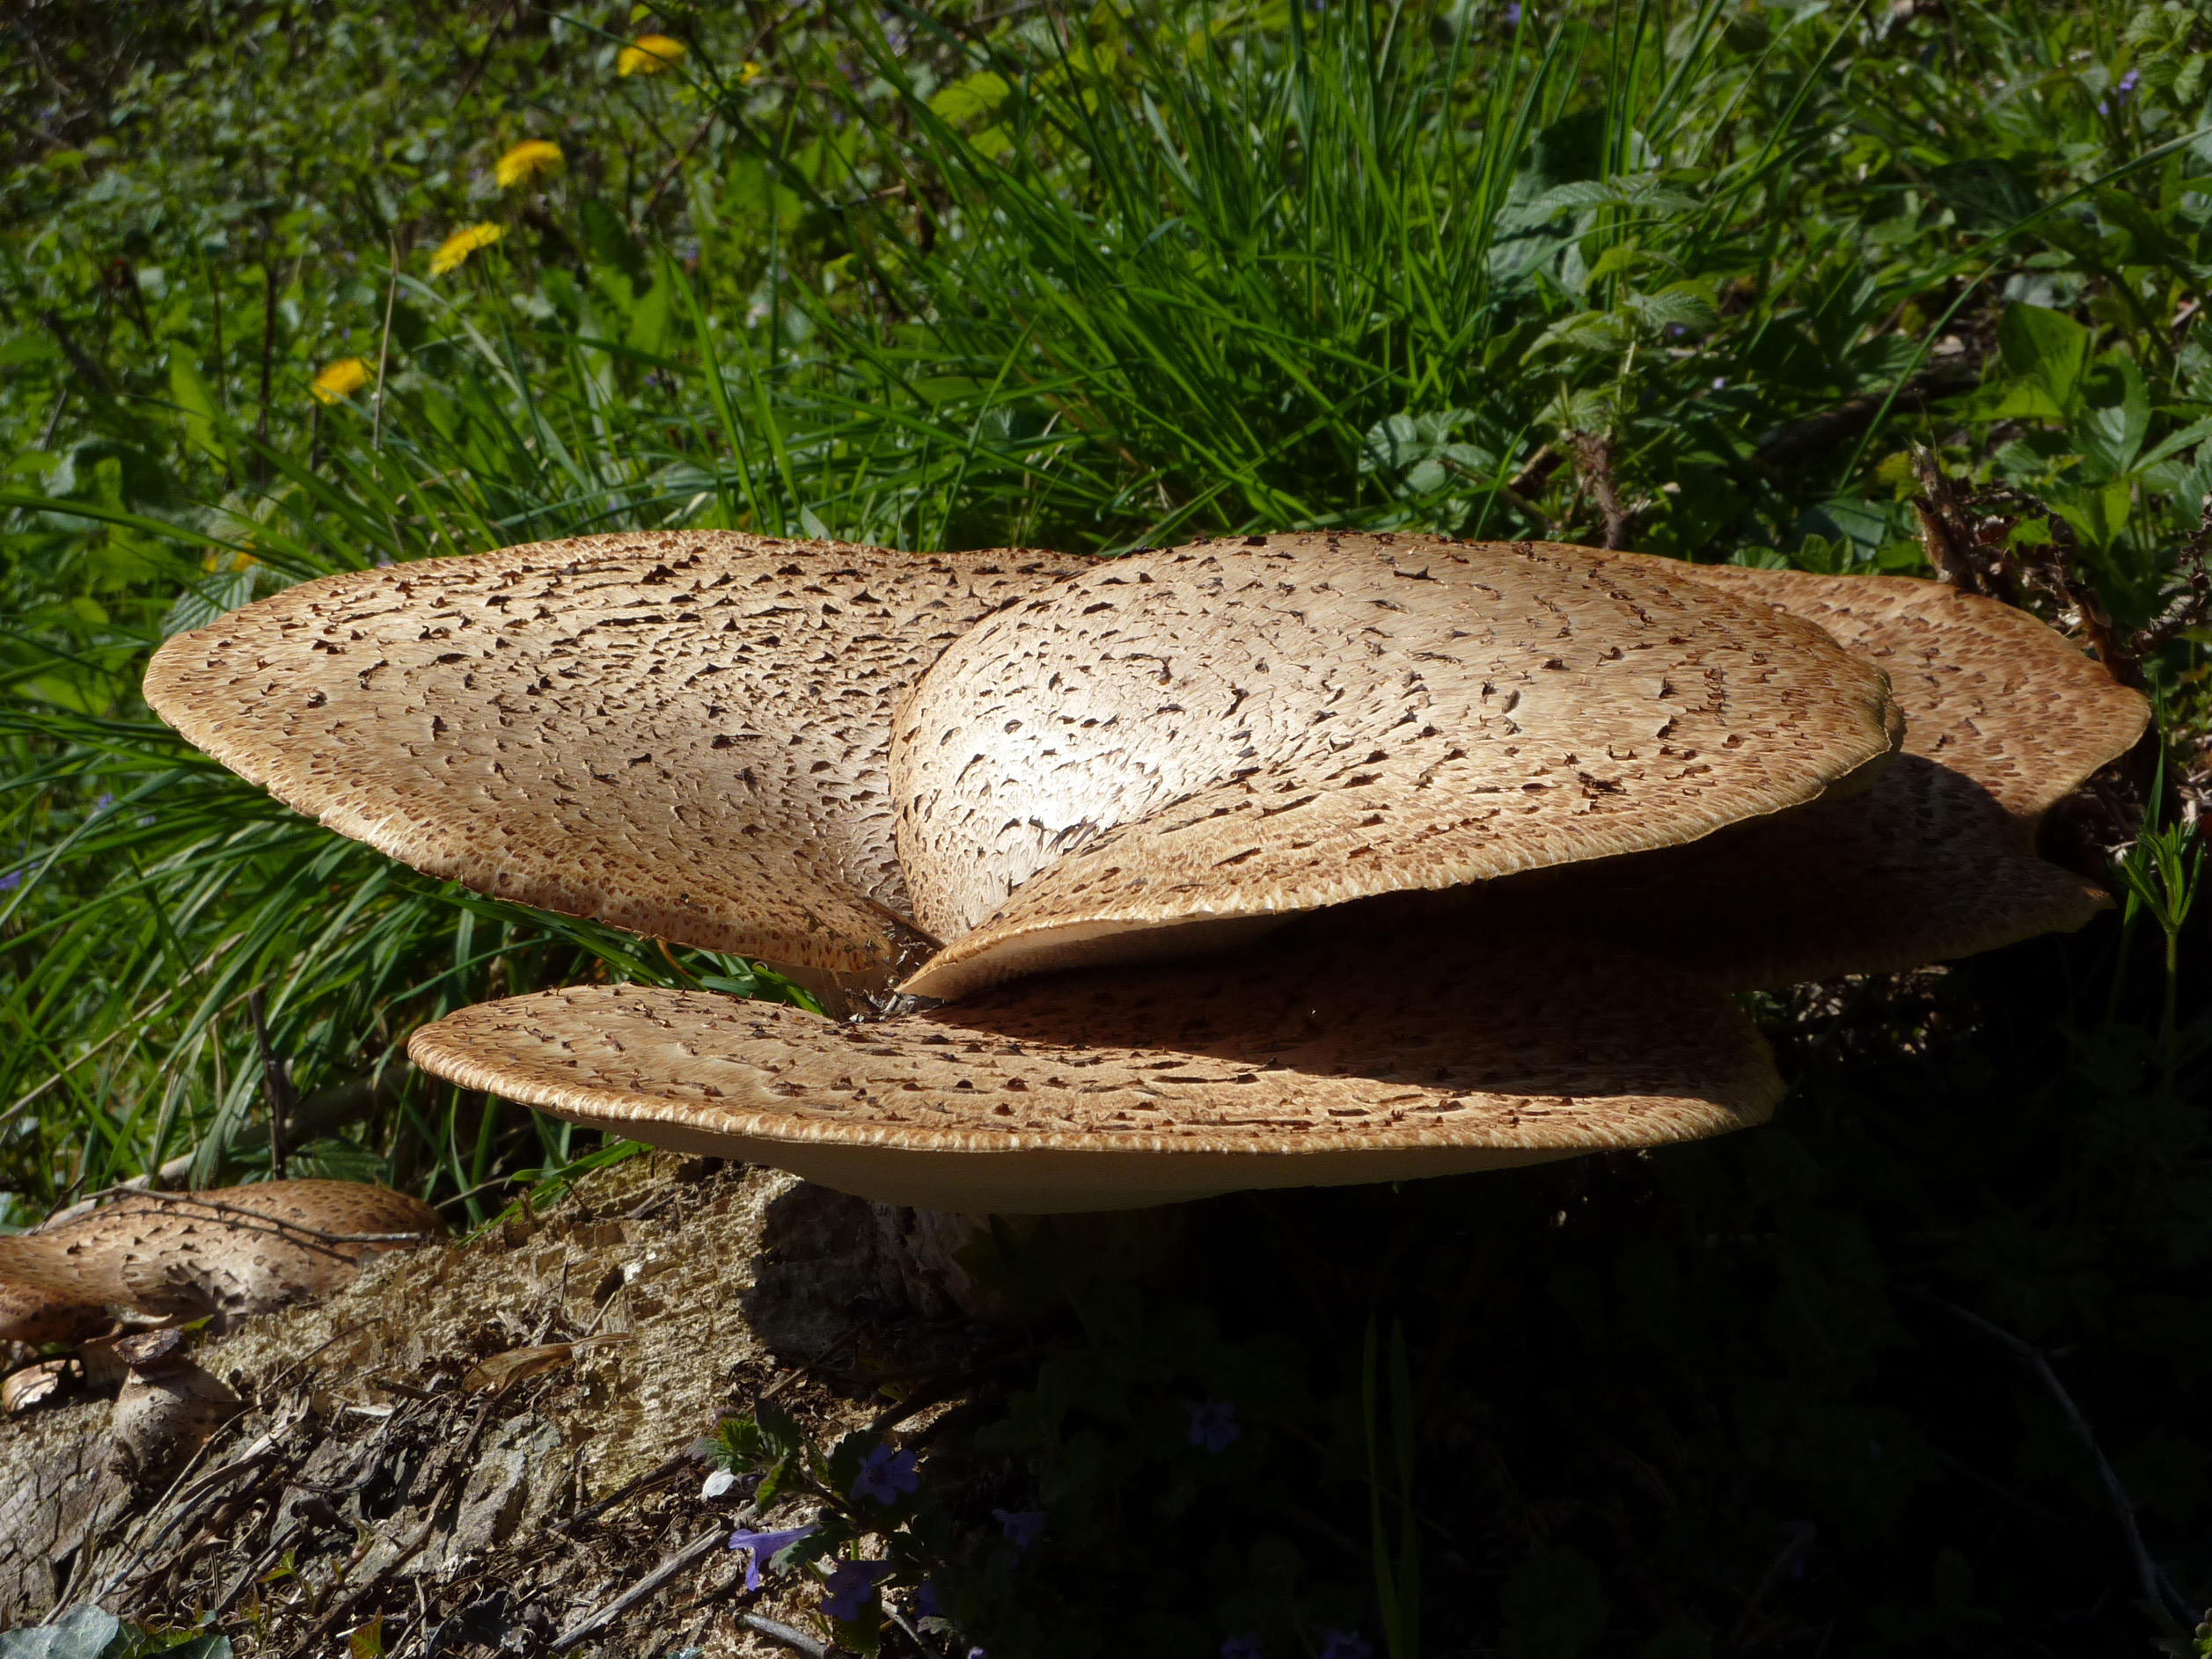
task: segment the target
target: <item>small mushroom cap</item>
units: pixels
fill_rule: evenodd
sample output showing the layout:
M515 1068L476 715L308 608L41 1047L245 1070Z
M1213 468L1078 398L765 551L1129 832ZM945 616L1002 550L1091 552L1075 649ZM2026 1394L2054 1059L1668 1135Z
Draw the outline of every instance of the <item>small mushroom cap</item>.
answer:
M1416 537L1298 534L1134 554L1095 567L983 623L950 647L901 708L890 762L901 856L921 925L949 943L904 989L945 998L1017 974L1125 954L1146 930L1263 920L1391 891L1446 888L1525 870L1671 846L1869 782L1894 750L1902 726L1879 668L1847 654L1817 628L1652 561L1630 565L1588 549L1540 544L1457 544Z
M1316 926L1307 935L1243 957L1171 964L1138 976L1097 969L1004 985L963 1002L869 1024L839 1024L788 1008L681 990L602 986L552 991L470 1008L415 1032L409 1054L433 1074L668 1148L762 1162L870 1199L971 1213L1032 1214L1139 1208L1246 1188L1370 1182L1447 1174L1696 1138L1762 1122L1783 1090L1762 1039L1725 998L1613 951L1532 939L1344 939Z
M0 1280L157 1316L250 1313L326 1294L349 1282L362 1256L392 1245L357 1241L362 1235L428 1240L443 1234L436 1210L410 1195L360 1182L305 1180L269 1182L188 1195L133 1195L59 1226L0 1239Z
M1908 718L1905 753L1864 796L1820 803L1786 820L1738 827L1703 843L1579 872L1545 890L1507 895L1502 917L1541 913L1688 967L1732 988L1754 988L1856 973L1899 971L2080 926L2111 902L2095 884L2035 854L2035 820L2050 804L2138 740L2150 715L2145 700L2032 616L1998 602L1922 580L1698 567L1697 574L1820 624L1849 650L1884 667Z
M809 968L883 976L928 948L913 932L894 845L885 764L894 700L953 638L1000 605L1038 590L1079 560L1007 552L922 557L832 543L793 543L721 531L602 536L344 574L275 595L164 645L146 674L148 701L187 739L289 805L422 871L502 897L685 943Z
M158 1337L181 1338L181 1332L127 1339L116 1346L131 1368L117 1397L111 1419L111 1466L128 1481L142 1489L164 1484L226 1421L245 1408L234 1390L190 1359L177 1340L160 1347ZM153 1350L143 1363L126 1350L136 1345Z

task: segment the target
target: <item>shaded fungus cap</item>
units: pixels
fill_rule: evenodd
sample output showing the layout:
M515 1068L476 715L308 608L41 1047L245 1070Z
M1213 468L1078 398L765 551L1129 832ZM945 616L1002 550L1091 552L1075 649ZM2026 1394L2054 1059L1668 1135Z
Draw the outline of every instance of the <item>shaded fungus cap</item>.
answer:
M1694 1138L1764 1121L1783 1089L1764 1041L1726 997L1616 950L1534 938L1350 939L1317 920L1250 954L1161 965L1137 975L1103 968L1024 979L936 1008L871 1023L833 1022L800 1010L704 993L625 986L558 990L471 1008L417 1030L408 1052L434 1075L661 1146L763 1162L868 1198L973 1213L1037 1214L1143 1207L1246 1188L1376 1181L1467 1172Z
M328 1293L350 1281L363 1257L377 1250L443 1237L443 1225L435 1209L409 1195L353 1181L302 1180L274 1181L193 1194L134 1194L65 1223L0 1239L0 1282L79 1305L114 1305L149 1316L256 1313Z
M1901 971L2078 927L2112 902L2098 886L2036 854L2035 830L2042 815L2099 767L2131 749L2149 723L2149 703L2033 617L1998 601L1922 580L1696 566L1696 578L1749 595L1820 625L1852 654L1883 668L1908 720L1903 754L1864 795L1820 802L1785 821L1745 823L1695 844L1622 860L1518 895L1506 882L1492 895L1508 917L1526 910L1661 957L1733 988L1752 989L1852 973ZM1639 566L1669 562L1630 555Z
M907 991L946 998L1026 971L1157 951L1149 931L1261 921L1395 890L1435 890L1674 844L1865 785L1889 760L1903 728L1880 669L1844 652L1820 629L1650 560L1630 564L1584 548L1538 544L1456 544L1412 536L1251 536L1117 558L1001 611L952 644L902 706L890 759L900 854L919 922L946 946L905 983Z

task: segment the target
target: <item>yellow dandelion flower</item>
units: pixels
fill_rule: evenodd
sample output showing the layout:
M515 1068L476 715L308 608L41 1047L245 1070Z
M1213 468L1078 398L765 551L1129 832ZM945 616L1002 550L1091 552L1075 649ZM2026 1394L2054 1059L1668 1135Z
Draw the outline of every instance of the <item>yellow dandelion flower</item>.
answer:
M333 362L323 368L311 383L311 392L318 402L326 405L336 405L369 384L373 377L369 366L360 357L346 357Z
M544 140L530 140L516 145L501 157L495 166L495 179L501 188L512 188L541 174L560 172L566 159L557 143Z
M491 223L480 223L453 233L443 242L433 255L430 268L433 275L443 275L460 267L477 251L499 242L504 236L503 227Z
M664 35L648 33L620 49L617 61L618 76L625 77L640 74L657 74L673 66L685 55L687 48L682 42Z
M738 77L741 86L749 86L763 77L766 72L765 66L758 62L748 60L741 67Z

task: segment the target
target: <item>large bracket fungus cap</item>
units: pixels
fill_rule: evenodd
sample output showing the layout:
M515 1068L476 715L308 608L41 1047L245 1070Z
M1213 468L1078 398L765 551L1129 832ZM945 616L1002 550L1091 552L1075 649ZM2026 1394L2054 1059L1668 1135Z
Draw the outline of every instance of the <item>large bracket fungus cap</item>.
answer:
M1677 844L1868 784L1897 748L1903 725L1879 668L1846 654L1820 629L1673 570L1556 544L1456 544L1420 537L1308 534L1243 538L1134 554L1098 566L984 622L947 649L901 707L890 759L899 850L919 922L947 944L905 987L939 998L1040 968L1158 953L1160 929L1250 924L1386 892L1441 888Z
M1851 973L1899 971L2080 926L2111 901L2091 881L2036 855L2039 817L2098 767L2132 749L2149 721L2149 703L2032 615L1998 602L1923 580L1696 566L1695 578L1755 597L1820 625L1851 653L1883 668L1908 720L1904 752L1868 793L1847 800L1824 801L1784 821L1742 825L1697 844L1621 861L1507 900L1505 915L1539 914L1662 956L1736 988L1755 988ZM1666 562L1623 555L1639 567Z
M432 1074L658 1145L761 1162L870 1199L971 1213L1040 1214L1145 1207L1247 1188L1369 1182L1454 1173L1694 1138L1762 1122L1783 1091L1763 1041L1727 998L1622 953L1528 939L1359 940L1315 925L1313 936L1248 956L1173 964L1134 975L1101 968L1024 981L926 1012L859 1025L707 993L619 986L560 990L470 1008L415 1032L409 1055Z
M809 968L885 978L929 948L912 929L894 842L885 764L894 701L951 639L1001 605L1036 592L1081 561L1013 552L925 556L717 531L594 537L340 574L274 595L163 646L145 676L149 703L187 739L289 805L421 870L498 896L693 945Z

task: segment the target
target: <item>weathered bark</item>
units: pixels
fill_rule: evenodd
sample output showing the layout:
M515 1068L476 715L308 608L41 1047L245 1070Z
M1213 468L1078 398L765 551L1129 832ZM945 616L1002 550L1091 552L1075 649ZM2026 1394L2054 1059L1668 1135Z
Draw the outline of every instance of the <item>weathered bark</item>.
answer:
M465 1650L540 1653L677 1556L693 1553L661 1586L566 1651L583 1655L702 1646L710 1653L788 1653L736 1617L744 1610L823 1635L809 1594L773 1577L758 1595L743 1593L743 1557L693 1548L705 1533L736 1522L743 1487L709 1502L692 1443L767 1390L824 1438L878 1418L885 1401L870 1385L898 1373L959 1374L985 1337L966 1324L928 1324L893 1304L869 1206L778 1175L659 1156L603 1171L545 1217L509 1222L474 1241L385 1257L329 1301L254 1320L199 1348L193 1357L245 1402L165 1490L135 1491L114 1467L113 1400L88 1391L0 1422L0 1628L40 1622L58 1606L96 1601L126 1619L179 1624L209 1608L241 1652L341 1652L346 1633L380 1615L385 1653ZM493 1390L472 1390L465 1379L489 1355L565 1342L575 1346ZM930 1414L958 1403L933 1388Z

